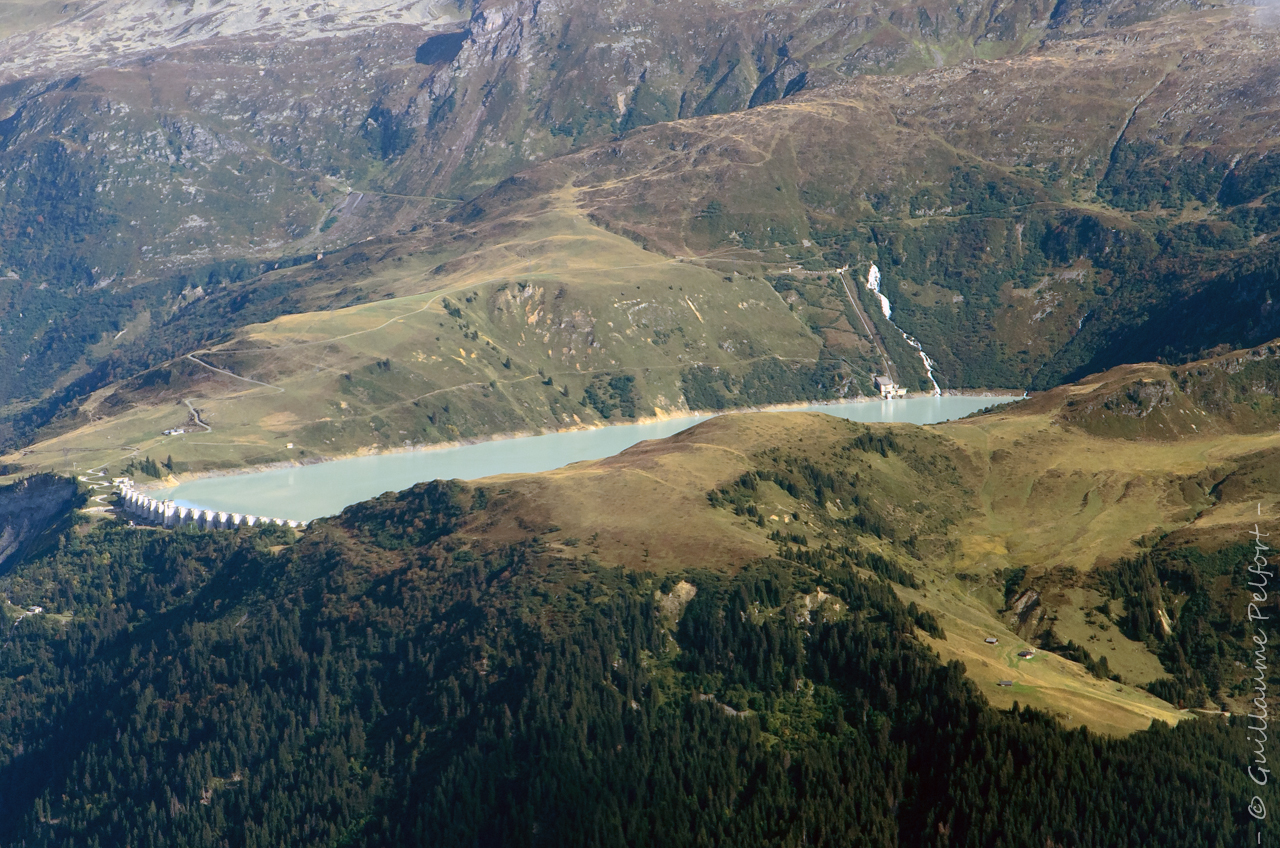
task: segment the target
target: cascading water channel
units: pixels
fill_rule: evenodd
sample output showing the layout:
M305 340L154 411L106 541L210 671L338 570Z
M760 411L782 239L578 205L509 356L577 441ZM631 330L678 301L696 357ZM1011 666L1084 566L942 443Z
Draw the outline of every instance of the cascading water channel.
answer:
M901 334L905 341L919 353L925 368L927 377L933 386L933 396L941 396L941 390L933 375L934 364L923 350L921 345L893 322L891 317L892 309L890 301L880 290L880 273L878 268L873 262L869 270L866 285L867 289L878 298L883 315L888 323Z

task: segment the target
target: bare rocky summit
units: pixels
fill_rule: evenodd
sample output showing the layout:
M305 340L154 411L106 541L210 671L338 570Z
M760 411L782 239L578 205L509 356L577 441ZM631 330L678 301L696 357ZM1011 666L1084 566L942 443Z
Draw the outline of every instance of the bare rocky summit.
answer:
M45 73L59 74L116 63L139 55L222 39L253 39L294 42L363 32L394 23L432 30L467 18L454 3L419 0L388 2L381 0L277 0L267 3L238 0L110 0L94 3L0 3L0 13L4 13L0 44L0 81Z

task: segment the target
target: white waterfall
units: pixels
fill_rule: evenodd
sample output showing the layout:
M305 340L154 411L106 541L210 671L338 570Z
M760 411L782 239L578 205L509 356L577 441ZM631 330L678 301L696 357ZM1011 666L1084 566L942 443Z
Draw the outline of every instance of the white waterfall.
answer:
M877 266L873 263L869 269L866 287L878 297L883 314L886 319L891 321L891 305L889 299L880 291L880 272Z
M881 291L880 287L881 275L877 266L872 262L868 273L866 286L868 290L875 294L878 299L885 318L902 336L906 342L918 352L923 362L927 377L933 386L933 396L941 396L941 389L933 375L934 364L925 352L919 342L907 334L891 320L892 310L890 301Z

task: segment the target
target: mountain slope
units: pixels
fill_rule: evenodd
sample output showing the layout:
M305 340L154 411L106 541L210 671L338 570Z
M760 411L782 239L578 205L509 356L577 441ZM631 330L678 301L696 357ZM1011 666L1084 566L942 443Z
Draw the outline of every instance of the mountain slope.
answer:
M1150 833L1181 843L1240 845L1252 834L1246 812L1230 801L1246 793L1244 730L1208 720L1152 728L1119 740L1066 730L1042 712L992 709L955 663L944 665L922 642L924 632L949 640L934 617L900 601L888 583L870 575L883 561L860 552L743 561L733 575L669 564L666 575L612 566L607 551L565 544L533 514L519 539L478 531L489 521L522 513L517 491L434 482L350 508L339 517L314 524L299 541L281 529L201 534L101 526L4 579L11 597L81 610L64 625L47 615L23 618L0 650L0 702L6 705L0 756L0 842L66 844L95 840L145 845L211 845L230 840L332 844L698 844L922 844L947 835L1011 846L1044 840L1139 846ZM893 437L924 450L942 436L903 429L849 429L843 435ZM736 416L746 436L766 419Z
M244 446L223 457L178 448L188 468L263 460L277 436L314 455L535 428L598 420L622 396L602 384L630 380L628 409L664 412L871 393L870 376L887 371L909 389L932 389L903 330L920 341L942 388L1046 386L1126 361L1193 358L1216 347L1260 343L1280 332L1270 300L1276 281L1268 189L1269 134L1252 131L1272 118L1273 33L1237 9L1165 17L1080 40L1054 40L1003 61L830 85L742 112L650 126L524 172L411 233L381 238L244 280L185 278L181 305L155 309L151 332L125 335L104 363L29 416L36 427L61 403L119 380L58 425L71 433L37 447L36 454L105 443L157 446L161 431L183 424L166 406L189 399L244 433ZM892 325L864 283L874 262L893 311ZM360 375L363 393L332 409L346 374ZM1141 207L1111 191L1120 184L1150 192ZM180 357L195 354L235 379ZM1147 172L1181 175L1166 188ZM248 320L265 324L231 332L226 325ZM708 322L707 309L742 320ZM442 408L412 405L429 392ZM530 319L546 347L532 347ZM785 383L785 393L751 388ZM160 369L127 379L175 355Z
M851 304L834 269L877 261L902 328L926 346L946 387L1048 385L1120 362L1261 342L1276 330L1265 298L1272 280L1269 139L1274 32L1242 10L1020 4L901 9L809 4L480 4L470 8L410 6L399 23L388 23L389 5L367 18L292 20L288 3L253 23L241 3L155 9L118 4L66 9L73 18L0 44L11 60L43 56L24 39L69 38L78 25L118 40L122 53L109 63L14 78L0 89L0 271L11 323L0 336L7 421L16 443L97 388L218 340L241 323L348 303L284 289L273 272L370 237L399 243L397 255L435 249L533 199L569 212L556 194L574 182L572 209L659 250L687 255L732 248L796 296L801 318L864 379L888 357L902 384L927 386L917 355L869 306ZM318 276L355 286L368 269L360 246ZM539 161L550 163L468 206L450 207ZM1187 328L1185 343L1171 347L1153 330L1172 321ZM1220 308L1215 322L1197 324L1187 317L1208 302Z
M731 246L817 270L877 262L900 326L923 343L948 385L1050 385L1122 362L1195 356L1217 344L1257 344L1277 334L1269 295L1275 284L1268 171L1275 120L1273 31L1244 14L1224 11L1192 17L1172 16L1078 41L1052 42L1008 60L909 75L844 82L748 113L645 129L617 142L552 163L526 177L537 187L573 180L587 209L606 225L685 256ZM500 190L476 203L485 209L506 203Z
M181 470L198 470L454 440L529 430L558 429L688 410L689 375L731 373L751 382L736 393L739 404L769 404L871 391L866 374L822 353L821 344L758 272L727 276L701 263L681 262L647 252L575 215L547 214L527 225L499 227L421 254L378 244L276 277L271 285L290 294L347 304L344 308L281 317L243 329L227 343L211 346L99 391L74 417L61 422L69 431L29 447L20 464L61 464L64 449L74 445L78 464L120 463L136 450L174 458ZM219 437L165 436L162 431L185 426L194 408ZM384 260L368 274L355 271L371 254Z
M743 109L801 90L810 74L832 80L861 70L857 47L869 39L885 51L872 64L912 67L905 55L928 56L928 65L961 58L1015 52L1048 23L1036 6L941 8L915 22L895 8L852 14L837 5L800 3L736 8L713 2L658 7L637 3L476 3L470 6L370 2L315 10L291 2L260 9L241 2L178 5L123 1L64 10L71 17L0 42L0 73L9 77L0 92L0 171L19 175L36 161L62 175L54 184L8 186L6 200L29 213L12 230L42 243L57 234L36 225L80 207L81 261L73 276L95 282L149 277L211 259L276 257L404 226L458 198L468 197L529 164L645 124ZM0 262L42 282L66 272L14 244ZM124 246L116 243L124 226L133 228Z
M936 615L948 638L930 642L947 659L961 659L993 704L1030 703L1072 722L1116 728L1142 726L1166 709L1139 687L1154 686L1196 707L1206 698L1239 708L1245 671L1226 660L1176 658L1172 645L1189 634L1209 633L1194 604L1179 612L1197 591L1232 623L1212 625L1224 641L1210 656L1242 656L1246 640L1240 618L1248 600L1246 581L1222 579L1232 556L1261 516L1274 516L1280 506L1280 481L1269 471L1280 443L1274 382L1275 346L1177 368L1132 365L974 419L921 428L906 426L869 427L814 414L724 415L661 442L641 444L616 457L541 475L495 479L485 490L501 489L481 522L461 526L457 533L480 540L512 540L537 527L556 527L542 537L553 553L578 554L561 540L589 540L593 558L661 573L694 558L706 567L730 571L751 555L777 554L804 563L840 552L864 569L901 582L899 596ZM1150 595L1150 578L1124 577L1145 557L1178 579ZM1018 647L1045 647L1094 666L1094 673L1051 655L1026 663L1014 656ZM1150 609L1145 629L1118 611ZM998 633L1005 644L993 647L983 640ZM1012 677L1017 690L996 686ZM1165 615L1165 631L1152 622Z

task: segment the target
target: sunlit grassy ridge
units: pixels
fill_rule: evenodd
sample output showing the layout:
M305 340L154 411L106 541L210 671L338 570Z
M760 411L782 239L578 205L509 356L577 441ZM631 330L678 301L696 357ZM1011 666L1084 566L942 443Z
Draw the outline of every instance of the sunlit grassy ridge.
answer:
M1153 717L1175 721L1180 714L1139 686L1169 675L1154 655L1158 642L1131 637L1121 621L1124 603L1115 600L1105 615L1093 611L1108 595L1091 573L1146 551L1157 539L1190 539L1209 552L1240 541L1259 515L1280 515L1280 478L1257 471L1280 447L1280 432L1234 434L1220 409L1218 432L1171 438L1127 439L1098 436L1064 420L1071 397L1124 390L1152 368L1139 365L974 419L922 428L900 425L867 426L807 413L725 415L669 439L637 446L610 460L582 463L546 475L493 478L479 484L496 499L483 525L461 531L497 540L540 531L547 545L570 556L588 554L600 562L662 572L695 562L730 572L753 557L779 552L803 562L807 552L828 548L857 550L886 576L910 574L898 593L938 617L947 635L930 643L946 658L960 658L994 704L1030 703L1058 714L1064 721L1117 732L1145 727ZM1187 387L1204 395L1232 361L1272 362L1265 350L1187 367ZM1043 650L1046 640L1083 646L1123 682L1093 676L1082 666ZM1037 596L1025 613L1011 601L1028 586ZM1030 660L1016 656L1027 647L1038 651ZM1176 597L1165 612L1177 619Z
M184 357L92 398L80 415L86 424L27 450L18 463L63 468L70 453L77 464L123 463L132 449L197 470L416 445L512 432L563 428L685 411L684 376L692 366L782 377L776 399L758 393L747 402L778 402L858 390L849 365L834 361L826 388L806 385L818 367L822 344L759 275L714 272L706 264L656 255L567 212L553 211L460 249L390 258L352 292L356 306L284 317L242 329L230 342ZM182 437L165 437L161 431L186 425L191 402L212 432L195 425Z

